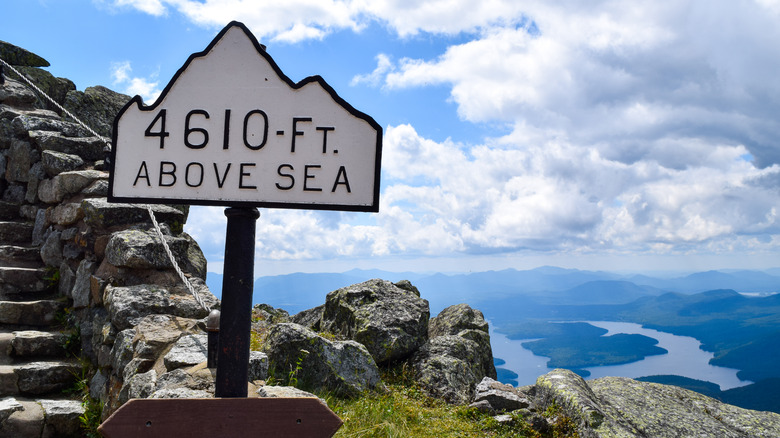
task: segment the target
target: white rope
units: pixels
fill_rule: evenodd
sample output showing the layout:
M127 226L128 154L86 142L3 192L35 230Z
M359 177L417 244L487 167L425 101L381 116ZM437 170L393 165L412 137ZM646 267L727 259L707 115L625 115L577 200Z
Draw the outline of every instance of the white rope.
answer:
M154 226L156 232L163 245L164 249L172 263L174 269L188 290L193 296L199 305L206 310L211 310L202 300L178 265L169 247L161 230L150 205L147 205L147 209Z
M166 241L150 205L147 205L147 210L151 219L157 235L162 243L165 251L170 260L175 271L197 303L204 309L208 311L210 309L195 290L191 283L180 268ZM57 102L33 83L25 76L0 57L0 62L12 70L18 76L22 79L38 93L47 99L59 109L77 123L93 135L99 138L110 148L111 144L107 139L96 132L63 107Z
M107 145L111 147L110 142L104 137L99 134L81 121L75 116L43 91L33 83L25 76L0 57L0 62L9 68L37 92L48 100L59 109L94 136L100 138Z

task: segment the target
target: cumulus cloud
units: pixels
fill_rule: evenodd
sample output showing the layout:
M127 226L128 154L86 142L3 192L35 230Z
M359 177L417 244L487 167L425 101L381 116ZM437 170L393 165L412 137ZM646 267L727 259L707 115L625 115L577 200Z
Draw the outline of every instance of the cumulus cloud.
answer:
M780 67L780 5L770 0L723 1L671 0L640 3L607 1L573 2L491 0L480 2L451 0L407 1L292 0L288 2L252 2L241 0L123 0L115 2L155 15L175 10L202 26L219 28L237 16L259 37L292 43L323 38L340 29L359 32L371 23L379 23L399 37L459 35L444 51L428 58L376 54L376 69L354 76L351 84L381 87L388 91L444 85L464 123L499 123L510 127L508 134L473 144L425 138L411 125L389 126L385 136L381 212L367 221L333 213L271 211L258 222L259 245L265 257L276 260L325 258L333 254L356 257L402 254L502 253L529 249L538 251L678 253L776 250L780 241L777 211L780 175L780 81L775 80ZM119 84L134 84L128 67L116 71ZM153 81L140 81L137 86L157 87Z
M147 104L154 102L162 91L159 82L150 78L133 77L131 63L128 61L112 63L112 76L114 86L121 87L121 92L132 96L137 95L141 96Z

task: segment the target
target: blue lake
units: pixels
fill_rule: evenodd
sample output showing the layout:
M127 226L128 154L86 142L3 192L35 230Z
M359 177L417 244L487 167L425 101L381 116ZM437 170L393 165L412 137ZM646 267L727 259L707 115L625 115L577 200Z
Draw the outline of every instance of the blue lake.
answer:
M735 374L739 370L710 365L709 360L713 358L713 353L702 350L700 342L692 337L680 336L645 328L639 324L620 322L598 321L581 321L608 330L604 337L619 333L639 334L658 340L658 346L667 350L668 354L649 356L642 360L620 365L603 366L586 368L591 374L588 379L610 376L616 376L634 378L655 375L677 375L711 382L719 385L724 390L746 385L753 382L740 380ZM491 341L494 357L502 359L507 363L499 366L518 374L517 381L520 386L533 384L537 377L550 371L546 364L549 358L535 355L529 350L523 348L521 344L532 339L512 340L491 328Z

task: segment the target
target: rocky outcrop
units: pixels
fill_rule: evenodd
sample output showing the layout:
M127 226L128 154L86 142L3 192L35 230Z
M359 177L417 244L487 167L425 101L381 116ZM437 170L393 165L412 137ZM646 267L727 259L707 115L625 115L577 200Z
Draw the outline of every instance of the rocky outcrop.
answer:
M305 389L313 391L330 391L341 396L356 396L367 390L381 386L380 374L376 364L364 345L354 341L331 341L302 326L292 323L281 323L273 326L268 336L266 351L268 355L272 374L278 379L289 383L293 381Z
M427 337L429 314L428 302L420 297L419 293L401 288L388 281L375 279L336 290L327 295L319 327L321 331L331 333L337 336L356 341L364 345L378 364L383 364L404 359L412 355L425 341Z
M469 404L473 398L475 386L484 376L496 378L487 323L481 313L464 304L449 307L429 322L428 302L420 297L420 292L408 280L394 284L385 280L375 279L336 290L328 294L324 305L295 314L290 320L338 339L348 339L363 344L379 366L390 366L405 362L413 372L421 388L430 396L443 399L452 404ZM273 366L275 355L269 352Z
M183 285L165 255L145 206L107 203L107 138L95 136L84 128L62 117L60 108L35 93L7 68L0 89L0 401L0 437L83 436L78 419L85 412L80 399L83 394L62 392L88 383L89 395L103 405L104 419L131 396L176 396L197 391L213 395L211 372L195 369L205 356L204 319L210 310L200 306ZM99 86L78 92L73 84L36 67L44 64L30 53L0 42L0 53L25 77L103 136L110 136L114 115L130 98ZM182 231L188 208L158 205L152 208L180 265L208 308L219 305L205 286L206 262L196 242ZM253 356L253 377L264 378L268 358L257 352ZM91 362L92 366L84 369L76 356Z
M564 429L583 438L642 437L665 438L690 437L780 437L780 415L776 413L753 411L736 407L679 387L637 381L628 378L608 377L586 381L571 371L559 369L539 377L535 385L515 389L486 378L477 386L477 398L472 406L485 411L505 414L496 416L498 421L511 422L521 419L541 433L553 434Z
M445 309L430 322L429 339L412 357L411 362L416 378L425 392L432 397L441 398L452 404L468 404L473 400L475 387L484 377L496 378L496 373L493 362L487 323L482 314L466 304L459 304Z

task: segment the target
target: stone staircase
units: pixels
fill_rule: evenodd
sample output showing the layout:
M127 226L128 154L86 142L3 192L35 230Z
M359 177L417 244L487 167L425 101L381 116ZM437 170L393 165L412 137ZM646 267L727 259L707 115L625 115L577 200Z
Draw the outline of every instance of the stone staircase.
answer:
M68 342L74 340L74 329L67 326L67 298L60 296L54 272L45 268L40 256L40 247L32 244L34 224L26 221L19 215L19 205L0 200L0 437L56 437L81 436L78 417L83 413L81 401L65 391L74 387L82 368L75 356L67 351Z

